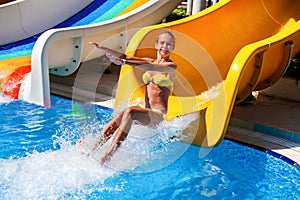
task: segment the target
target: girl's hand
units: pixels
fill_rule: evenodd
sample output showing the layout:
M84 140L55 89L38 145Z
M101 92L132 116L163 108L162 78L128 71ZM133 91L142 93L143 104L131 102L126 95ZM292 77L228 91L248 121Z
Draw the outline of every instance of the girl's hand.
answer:
M100 45L96 42L93 41L88 43L91 45L96 45L94 46L105 51L106 52L106 56L108 57L111 62L117 65L121 65L124 64L124 59L126 59L126 55L122 53L115 51L106 47Z
M96 42L93 41L88 43L91 45L96 45L94 46L106 52L107 53L108 53L114 56L115 57L117 57L123 59L121 58L126 58L126 55L125 54L114 50L107 47L101 45Z
M95 42L89 42L90 45L95 45L95 47L100 48L102 47L97 43Z

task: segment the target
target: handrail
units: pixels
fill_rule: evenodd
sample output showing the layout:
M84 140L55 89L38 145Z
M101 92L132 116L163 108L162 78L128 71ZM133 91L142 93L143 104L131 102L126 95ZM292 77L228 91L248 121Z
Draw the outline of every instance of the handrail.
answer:
M291 61L292 61L293 55L294 42L292 41L288 41L285 43L286 44L284 45L289 47L289 52L288 61L285 67L284 66L284 71L283 71L278 79L283 77L287 70L290 65ZM273 84L275 83L273 82L272 82Z

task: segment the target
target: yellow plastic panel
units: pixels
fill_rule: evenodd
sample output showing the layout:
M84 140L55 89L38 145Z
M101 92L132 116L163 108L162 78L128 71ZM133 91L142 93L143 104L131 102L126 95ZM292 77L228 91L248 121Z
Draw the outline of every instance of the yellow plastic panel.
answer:
M141 56L155 56L154 42L159 32L163 29L171 30L176 36L176 46L171 58L178 65L173 94L169 101L168 120L176 116L194 112L200 112L200 119L191 126L196 126L195 137L193 144L204 147L212 147L220 143L224 136L237 95L240 101L248 96L256 86L283 71L284 66L285 50L284 43L290 40L295 42L294 50L299 52L299 33L300 1L296 0L224 0L195 15L173 22L144 28L137 32L132 38L127 48L127 54ZM141 73L129 66L122 68L116 98L115 107L138 98L143 98L145 89L140 79ZM206 92L209 98L202 98Z

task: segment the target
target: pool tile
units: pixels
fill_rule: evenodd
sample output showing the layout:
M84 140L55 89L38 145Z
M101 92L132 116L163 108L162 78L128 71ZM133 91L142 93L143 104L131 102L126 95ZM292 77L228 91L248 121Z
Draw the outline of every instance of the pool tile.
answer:
M285 130L279 129L275 129L275 136L280 137L287 140L292 141L293 137L293 133Z
M295 134L294 132L293 137L293 142L299 143L300 145L300 135L299 134Z
M267 134L274 136L275 134L275 128L261 124L257 123L254 123L253 130L259 132Z

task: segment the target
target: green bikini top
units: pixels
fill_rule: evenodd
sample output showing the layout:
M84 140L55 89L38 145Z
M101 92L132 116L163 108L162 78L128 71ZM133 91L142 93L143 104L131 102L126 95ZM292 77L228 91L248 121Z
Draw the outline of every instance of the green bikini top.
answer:
M150 83L150 82L155 84L160 87L169 87L173 85L173 81L171 81L169 77L167 75L159 73L152 76L148 73L150 72L146 72L142 75L142 79L143 81L146 85Z

